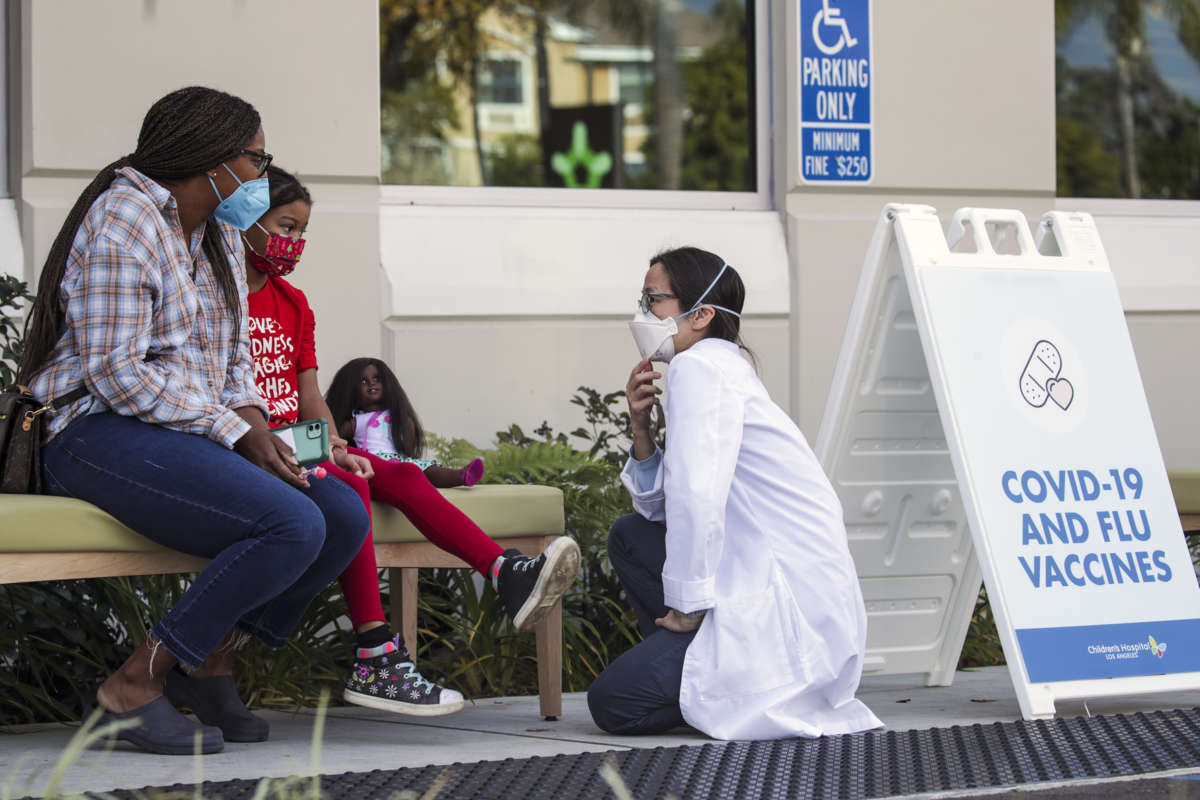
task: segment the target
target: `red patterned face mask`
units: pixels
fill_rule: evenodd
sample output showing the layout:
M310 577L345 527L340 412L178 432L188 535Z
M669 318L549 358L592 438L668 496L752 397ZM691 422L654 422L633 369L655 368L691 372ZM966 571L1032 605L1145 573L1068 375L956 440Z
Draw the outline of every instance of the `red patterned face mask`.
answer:
M247 263L260 272L269 275L280 277L290 274L294 269L301 256L305 246L305 240L301 238L289 238L271 231L264 254L259 254L246 240L247 250Z

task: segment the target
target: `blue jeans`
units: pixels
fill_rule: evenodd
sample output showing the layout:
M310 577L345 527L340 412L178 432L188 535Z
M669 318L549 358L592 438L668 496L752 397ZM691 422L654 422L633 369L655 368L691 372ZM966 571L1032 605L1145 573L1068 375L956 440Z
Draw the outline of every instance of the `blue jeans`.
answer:
M197 668L231 629L238 628L274 648L282 648L312 599L341 572L362 546L370 524L357 493L336 479L312 479L310 489L297 489L213 441L109 412L77 418L42 449L44 477L48 493L82 499L98 506L146 538L176 551L212 559L179 601L150 631L186 667Z
M654 620L667 614L662 583L662 570L665 560L665 524L649 521L636 513L617 519L610 532L608 548L611 563L635 612L643 641L617 658L594 682L588 693L589 709L597 726L612 734L657 734L685 724L679 703L684 657L696 631L682 634L655 627Z

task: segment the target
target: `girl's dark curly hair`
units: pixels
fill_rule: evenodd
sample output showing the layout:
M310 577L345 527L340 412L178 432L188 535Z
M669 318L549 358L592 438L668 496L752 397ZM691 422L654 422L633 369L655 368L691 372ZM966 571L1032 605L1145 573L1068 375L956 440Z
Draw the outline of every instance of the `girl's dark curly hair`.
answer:
M391 429L395 451L410 458L420 458L425 448L425 435L417 414L394 373L381 359L364 357L350 360L335 373L325 397L326 402L333 417L334 427L340 427L346 420L351 420L358 409L358 388L362 379L363 370L369 365L374 366L378 372L382 381L384 393L384 404L391 418Z

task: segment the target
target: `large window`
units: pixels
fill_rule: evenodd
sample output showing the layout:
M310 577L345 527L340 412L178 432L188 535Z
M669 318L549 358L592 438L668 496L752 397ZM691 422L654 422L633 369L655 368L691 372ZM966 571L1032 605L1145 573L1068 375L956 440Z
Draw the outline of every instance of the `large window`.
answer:
M453 3L429 3L422 0L381 0L382 176L387 184L446 186L545 187L674 190L701 192L757 192L760 188L756 120L756 0L457 0Z
M484 63L479 75L478 100L482 103L507 104L521 104L524 99L522 81L521 62L515 59L488 59Z
M1059 196L1176 199L1200 199L1200 0L1056 0L1057 46L1057 187Z

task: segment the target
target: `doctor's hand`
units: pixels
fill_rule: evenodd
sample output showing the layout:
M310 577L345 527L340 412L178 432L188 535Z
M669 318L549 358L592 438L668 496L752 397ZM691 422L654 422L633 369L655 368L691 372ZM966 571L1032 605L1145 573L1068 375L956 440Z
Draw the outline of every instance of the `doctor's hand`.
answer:
M693 618L683 616L673 609L671 609L666 616L656 619L655 622L656 626L678 633L687 633L696 630L700 625L705 615L700 615Z
M651 409L657 402L662 390L653 384L654 380L662 377L660 373L654 371L649 360L645 358L635 366L628 380L625 393L629 407L632 428L636 431L641 430L648 432L651 424Z
M661 377L660 373L654 371L648 359L643 359L634 368L628 381L625 393L629 407L631 430L633 441L633 457L640 461L650 458L655 453L655 445L651 432L651 408L657 408L661 419L661 408L658 397L663 391L653 384L654 380Z

